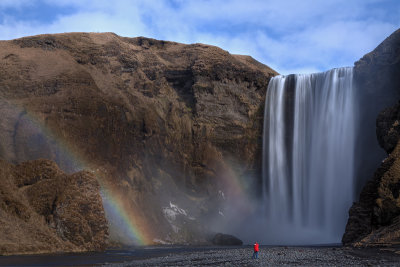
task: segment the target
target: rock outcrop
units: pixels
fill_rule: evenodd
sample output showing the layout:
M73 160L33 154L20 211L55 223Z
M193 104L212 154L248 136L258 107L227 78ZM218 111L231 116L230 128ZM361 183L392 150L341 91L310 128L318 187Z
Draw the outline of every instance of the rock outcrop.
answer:
M359 201L352 206L349 212L349 218L342 241L346 245L352 244L358 246L390 245L399 244L400 240L400 197L400 147L399 143L400 129L399 125L400 119L400 104L387 108L400 100L400 30L397 30L372 52L364 56L360 61L355 64L355 71L358 85L363 97L360 101L371 104L364 106L366 112L362 113L361 120L365 129L371 129L371 119L376 118L376 133L360 131L365 134L361 139L360 144L367 146L371 154L376 154L371 145L372 136L377 137L379 144L389 155L381 164L374 174L372 179L368 181L361 192ZM364 162L368 169L368 158ZM378 116L376 114L381 111Z
M94 175L84 171L68 175L61 171L54 162L47 160L38 160L25 162L15 165L0 160L0 255L60 252L76 252L102 250L107 246L108 228L100 194L100 187Z
M68 34L43 35L0 42L0 158L16 163L37 158L53 159L62 169L68 172L85 169L90 169L118 194L125 196L126 208L132 211L139 221L135 226L138 232L145 232L143 225L153 229L147 239L157 238L171 242L188 242L202 238L187 237L167 221L161 209L171 202L175 203L197 221L218 216L221 204L218 192L224 191L226 198L230 198L229 185L232 174L242 179L246 179L249 186L258 184L260 178L261 138L265 92L270 78L278 73L248 56L233 55L216 47L200 44L187 45L144 38L124 38L111 33L72 33ZM111 234L118 230L111 222Z

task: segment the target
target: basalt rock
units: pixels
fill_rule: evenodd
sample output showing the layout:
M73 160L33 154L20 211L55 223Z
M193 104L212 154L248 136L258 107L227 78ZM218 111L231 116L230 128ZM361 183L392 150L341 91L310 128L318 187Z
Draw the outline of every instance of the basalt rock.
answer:
M63 171L72 172L84 169L93 170L105 186L112 187L112 192L124 200L125 206L120 208L134 213L135 227L138 233L146 234L147 240L158 239L179 235L164 215L162 208L173 202L187 212L197 222L218 216L222 208L218 192L223 191L227 199L234 196L228 192L233 179L246 179L249 188L260 183L262 117L266 89L270 79L277 72L247 56L232 55L217 47L201 44L188 45L145 38L124 38L111 33L71 33L69 34L43 35L0 42L0 157L13 163L40 158L53 159ZM120 227L111 221L111 236L118 236Z
M365 135L360 138L360 143L366 147L375 158L364 158L363 166L375 166L377 159L376 155L382 154L373 149L372 135L378 140L379 144L388 155L381 163L379 168L375 172L372 179L368 181L363 188L358 202L354 203L349 212L349 218L342 241L345 245L366 246L399 245L400 240L400 226L399 222L400 208L400 168L400 147L399 143L400 131L399 123L400 119L400 104L394 104L400 100L400 30L397 30L372 52L364 56L360 61L355 64L355 70L358 88L362 94L360 101L366 101L364 107L366 112L362 113L360 122L367 131L360 131ZM376 132L371 133L371 118L376 118Z
M0 254L4 255L11 254L23 254L61 252L77 252L103 250L107 246L108 227L100 195L100 187L95 177L90 172L80 172L68 175L61 171L54 162L47 160L39 160L24 162L16 166L0 160Z

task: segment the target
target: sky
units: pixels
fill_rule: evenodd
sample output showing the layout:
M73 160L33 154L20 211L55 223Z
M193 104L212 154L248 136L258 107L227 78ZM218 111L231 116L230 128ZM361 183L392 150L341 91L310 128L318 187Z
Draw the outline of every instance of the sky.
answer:
M282 74L319 72L338 67L351 66L365 54L371 51L400 26L400 0L141 0L0 0L0 40L8 40L21 37L47 33L82 32L112 32L125 37L145 36L157 39L187 43L204 43L218 46L234 54L250 55L257 60L271 67Z

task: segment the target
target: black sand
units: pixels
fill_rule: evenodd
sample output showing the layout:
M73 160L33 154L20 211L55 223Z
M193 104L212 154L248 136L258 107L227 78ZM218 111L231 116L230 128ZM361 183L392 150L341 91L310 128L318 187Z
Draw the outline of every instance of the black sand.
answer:
M242 247L244 248L220 249L212 249L195 252L187 252L172 254L161 257L142 260L137 260L122 264L112 266L279 266L283 265L290 266L400 266L400 255L388 250L376 249L356 249L333 247L262 247L259 255L259 259L252 260L252 247Z
M272 247L262 246L259 255L259 259L252 260L252 246L232 247L151 247L116 249L100 253L62 254L40 255L8 256L0 256L0 266L119 266L123 267L128 266L283 266L400 266L400 250L390 249L360 249L337 247Z

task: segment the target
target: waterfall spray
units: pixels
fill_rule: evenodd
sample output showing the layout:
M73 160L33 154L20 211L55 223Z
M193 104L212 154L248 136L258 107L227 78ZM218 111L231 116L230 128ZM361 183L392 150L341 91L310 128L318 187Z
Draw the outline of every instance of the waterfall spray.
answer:
M339 243L345 228L348 211L354 198L353 192L354 174L356 104L353 85L353 68L340 68L321 73L306 75L275 76L269 83L266 99L264 122L263 151L263 209L265 213L266 236L265 241L271 244L306 244Z

